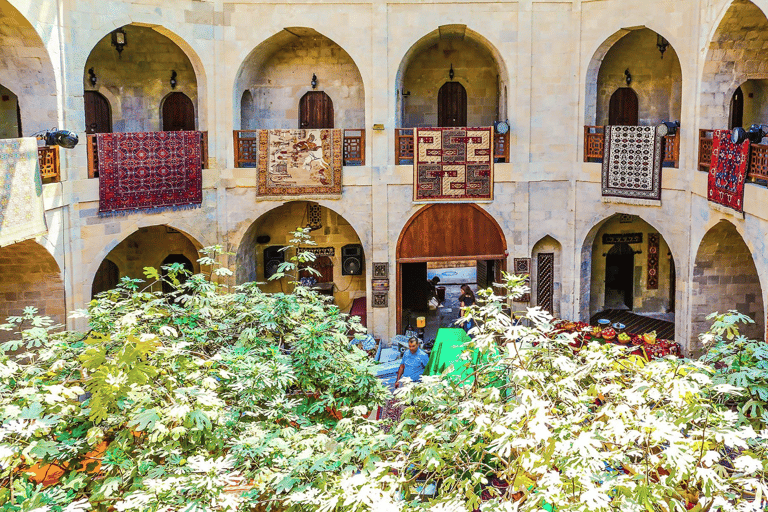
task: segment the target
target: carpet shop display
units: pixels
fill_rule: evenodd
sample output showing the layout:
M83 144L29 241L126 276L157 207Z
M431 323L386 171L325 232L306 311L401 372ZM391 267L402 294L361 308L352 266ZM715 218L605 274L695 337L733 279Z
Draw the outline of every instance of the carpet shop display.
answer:
M610 202L630 204L660 206L661 196L661 179L663 152L663 134L658 126L605 126L605 145L602 169L602 198L604 202Z
M0 139L0 179L3 183L0 187L0 246L5 246L47 233L42 196L42 184L39 171L37 139L31 138Z
M744 187L749 159L750 143L748 139L739 145L731 143L731 130L715 130L713 134L711 160L711 164L708 179L708 200L718 209L722 209L729 213L733 210L743 214Z
M472 201L493 199L493 136L491 127L479 128L414 128L414 201Z
M201 132L189 131L169 132L109 133L97 134L99 173L99 215L122 214L137 210L161 211L167 209L178 209L199 207L202 202Z
M278 198L340 198L342 191L343 141L342 130L334 129L285 129L281 130L258 130L258 161L257 198L270 200Z

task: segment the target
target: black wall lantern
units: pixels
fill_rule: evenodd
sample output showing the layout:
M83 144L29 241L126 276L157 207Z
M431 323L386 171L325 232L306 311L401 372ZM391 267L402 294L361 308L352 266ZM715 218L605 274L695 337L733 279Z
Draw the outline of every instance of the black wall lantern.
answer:
M172 70L170 81L171 88L174 89L177 85L177 72L174 70Z
M317 79L316 74L313 73L311 81L311 85L312 89L314 89L316 88L318 84L318 80Z
M450 69L449 72L449 79L452 80L454 79L455 74L451 63Z
M630 85L632 81L632 77L628 69L626 69L624 73L625 79L627 86L629 86Z
M656 45L661 55L661 59L663 59L663 55L664 53L667 49L669 45L669 43L664 37L659 34L657 34L657 41Z
M112 32L111 36L112 38L112 44L118 52L120 57L124 48L127 44L127 39L126 34L122 27Z
M93 87L94 86L95 86L97 82L97 78L95 74L94 69L92 66L88 71L89 81Z

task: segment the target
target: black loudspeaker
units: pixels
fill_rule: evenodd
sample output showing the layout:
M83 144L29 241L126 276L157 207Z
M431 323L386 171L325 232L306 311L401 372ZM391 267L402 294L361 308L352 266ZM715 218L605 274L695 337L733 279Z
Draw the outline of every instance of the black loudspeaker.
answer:
M364 267L364 258L362 246L358 244L352 244L342 247L341 252L342 275L362 275Z
M282 246L271 246L264 249L264 275L265 279L269 279L271 277L277 272L279 267L285 260L285 252Z

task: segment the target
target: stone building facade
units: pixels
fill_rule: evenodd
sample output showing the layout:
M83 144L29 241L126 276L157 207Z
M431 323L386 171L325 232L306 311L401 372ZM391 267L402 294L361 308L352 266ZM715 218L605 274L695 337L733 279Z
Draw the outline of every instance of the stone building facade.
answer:
M320 245L334 248L333 271L340 307L349 307L355 298L366 297L368 329L386 341L398 331L398 242L417 212L431 206L412 202L413 166L396 161L396 129L436 124L436 90L451 77L467 89L468 124L509 123L509 160L495 165L494 201L476 204L497 224L506 248L504 265L510 270L514 258L533 258L531 306L537 304L537 265L553 265L553 311L563 318L587 319L606 305L604 233L644 233L643 243L632 247L633 310L642 313L674 313L676 338L691 354L699 349L697 338L709 313L737 307L755 319L751 334L764 338L768 293L768 188L760 182L746 184L744 216L715 210L707 200L707 174L698 169L699 129L729 128L733 95L740 86L744 96L744 122L768 123L768 0L556 0L411 2L367 0L345 3L311 0L296 2L177 0L173 2L66 0L56 5L25 0L0 0L0 125L5 137L17 130L16 103L24 136L54 126L76 131L85 141L85 93L96 90L109 104L113 131L160 130L164 99L172 92L183 92L193 103L196 129L208 132L208 166L203 172L203 205L199 209L98 217L98 178L89 178L86 143L61 152L61 180L43 185L48 234L40 239L0 248L2 314L13 314L29 303L73 327L82 327L65 315L87 304L95 289L104 285L106 267L121 277L181 255L194 263L197 249L220 242L235 254L230 261L240 281L263 277L264 237L281 244L287 228L305 224L309 203L257 200L255 169L235 166L233 129L297 128L298 100L311 89L312 74L336 105L335 128L365 129L365 161L363 166L344 166L342 198L318 200L323 226L316 231ZM631 87L639 102L639 125L679 119L679 161L664 169L661 207L611 204L601 201L601 164L584 161L584 126L607 124L611 95L620 87ZM364 254L364 273L356 278L339 274L342 247L360 243ZM373 263L389 263L387 307L371 307ZM647 235L659 235L658 289L647 289ZM110 34L122 26L128 44L118 56ZM447 224L432 226L443 238L463 237ZM669 45L660 58L659 36ZM173 71L179 85L169 86Z

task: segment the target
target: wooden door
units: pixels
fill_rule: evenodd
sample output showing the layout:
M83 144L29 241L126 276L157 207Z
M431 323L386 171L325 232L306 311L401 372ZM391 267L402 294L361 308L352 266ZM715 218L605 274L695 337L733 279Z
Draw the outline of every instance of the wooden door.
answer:
M173 92L166 97L162 105L162 131L195 131L195 115L193 101L183 93L179 92Z
M609 125L634 126L638 126L638 100L637 95L633 89L625 87L616 90L610 98L609 111Z
M729 128L732 129L736 127L743 127L743 114L744 104L743 91L739 86L732 96L730 105Z
M309 91L300 99L299 106L299 128L306 129L334 128L334 116L333 103L331 99L325 92L319 91Z
M100 93L93 91L87 91L84 93L86 134L104 133L108 133L112 132L112 125L110 104L106 98Z
M446 82L440 89L438 93L438 127L465 127L467 124L467 95L466 90L459 82Z

